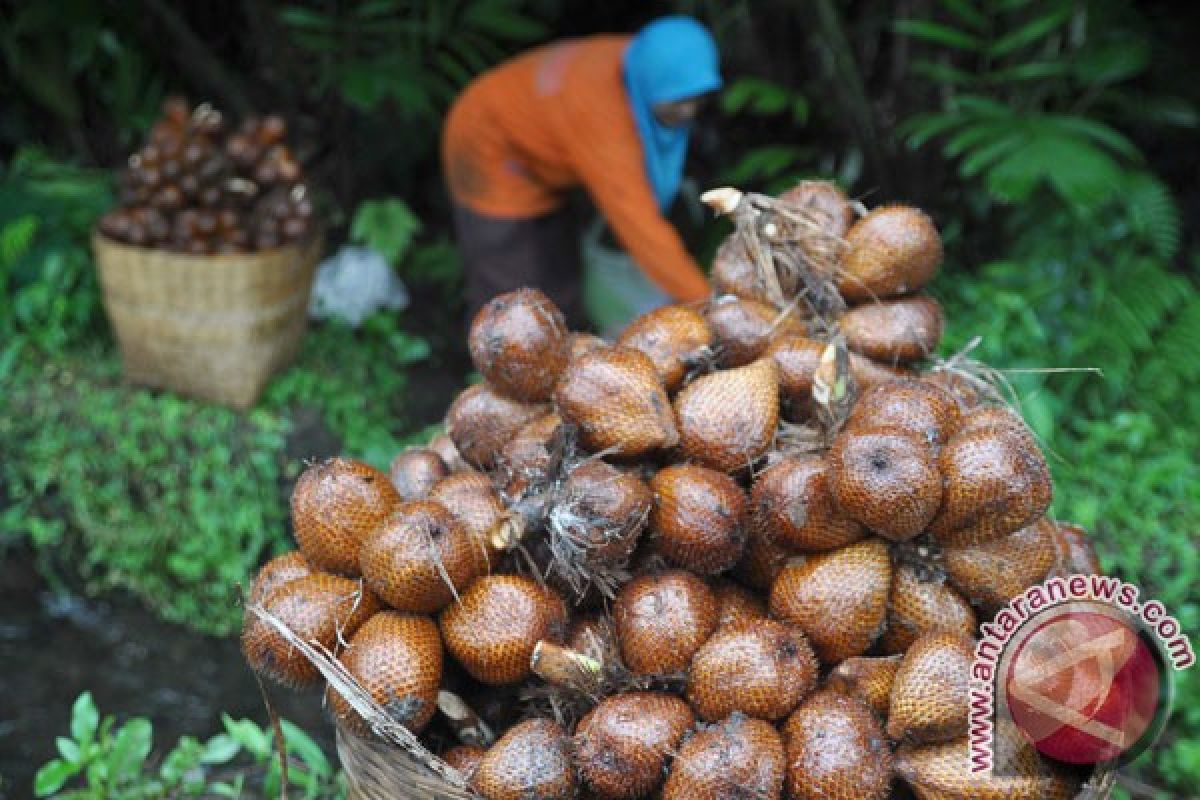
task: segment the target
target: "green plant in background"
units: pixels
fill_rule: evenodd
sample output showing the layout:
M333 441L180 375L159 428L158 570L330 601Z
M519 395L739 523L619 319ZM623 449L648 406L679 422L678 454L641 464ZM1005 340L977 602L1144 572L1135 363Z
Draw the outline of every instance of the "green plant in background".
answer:
M280 797L283 770L275 749L273 731L265 730L251 720L234 720L223 714L224 731L203 742L185 735L162 758L152 758L153 732L151 721L136 716L118 725L115 718L106 714L102 719L90 693L86 692L77 697L72 709L70 736L56 739L59 756L38 769L33 788L35 796L77 800L150 800L158 798L197 797ZM320 800L344 797L344 785L323 752L304 732L287 720L280 720L288 761L288 798Z
M462 276L461 259L452 241L444 233L431 242L417 242L416 238L424 229L424 225L405 201L397 198L364 201L356 210L352 219L349 234L350 241L367 246L382 254L408 284L434 288L448 304L461 302Z
M808 121L809 107L807 99L795 90L772 81L756 77L743 77L734 81L720 93L720 108L726 116L748 116L760 119L765 124L779 124L798 129ZM777 194L792 186L805 175L807 166L815 160L816 154L814 148L790 143L761 145L747 151L723 173L722 180L732 185L754 187L756 191Z
M1200 336L1200 295L1193 280L1178 268L1181 221L1164 183L1145 169L1141 152L1115 126L1136 95L1123 84L1147 68L1149 46L1126 4L992 0L979 4L941 0L942 20L900 20L896 29L924 43L925 56L915 61L915 71L937 85L942 108L910 118L901 129L915 148L938 139L963 180L962 213L952 226L965 232L984 224L997 230L998 253L968 281L961 270L947 269L936 286L952 322L946 347L954 350L975 334L984 337L977 355L995 366L1009 368L1025 414L1045 444L1056 479L1055 514L1093 529L1106 569L1136 583L1171 608L1185 630L1200 631L1200 606L1194 588L1200 564L1194 537L1200 526L1200 404L1192 388L1200 383L1200 363L1193 354ZM1183 674L1179 702L1167 736L1149 760L1131 768L1137 779L1185 790L1200 783L1200 757L1191 742L1200 734L1200 685L1192 672ZM1095 367L1103 374L1039 372L1046 367ZM950 260L960 252L951 240Z
M115 588L127 589L165 617L211 633L229 633L240 623L236 594L265 553L285 547L286 505L279 494L285 467L283 455L287 422L276 414L259 411L245 415L170 395L121 387L116 359L97 346L47 363L21 357L8 376L0 421L0 449L9 455L0 466L7 502L0 514L0 547L27 539L34 547L45 573L81 573L90 593Z
M100 297L88 246L88 234L95 219L112 205L111 180L107 173L54 162L36 147L20 150L7 165L0 166L0 294L6 301L0 304L0 375L4 375L3 362L15 358L15 352L27 342L46 350L54 350L83 341L103 328Z
M440 114L467 81L507 55L512 47L547 36L548 29L517 0L457 0L435 3L418 0L375 0L316 7L296 5L282 9L278 14L291 33L293 41L311 56L320 91L335 90L355 109L370 110L387 101L393 101L403 114L436 123Z

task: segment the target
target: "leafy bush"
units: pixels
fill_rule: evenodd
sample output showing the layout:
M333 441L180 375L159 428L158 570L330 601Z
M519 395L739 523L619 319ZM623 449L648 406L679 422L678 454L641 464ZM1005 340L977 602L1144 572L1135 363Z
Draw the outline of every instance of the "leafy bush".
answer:
M896 28L926 44L915 68L944 91L942 107L910 118L902 128L914 148L942 139L942 153L957 166L962 182L960 212L948 227L977 242L992 233L994 257L967 276L965 241L951 237L949 265L935 288L947 306L952 350L982 334L977 356L1009 372L1024 411L1049 453L1057 490L1052 513L1092 529L1106 570L1134 582L1171 609L1185 630L1200 630L1200 606L1193 591L1200 567L1193 536L1200 523L1200 403L1191 389L1200 381L1200 364L1191 353L1200 334L1200 292L1177 264L1181 234L1178 210L1164 184L1145 169L1141 151L1114 126L1135 95L1121 84L1146 69L1149 44L1117 3L1078 4L1066 0L1034 5L993 0L978 5L942 0L943 20L902 20ZM1200 682L1188 672L1181 677L1173 722L1151 761L1132 768L1150 781L1184 789L1200 784L1200 759L1190 742L1200 733ZM1100 370L1056 372L1060 367Z
M6 301L0 304L0 335L10 353L26 341L44 349L56 349L82 341L104 328L99 291L89 252L88 237L92 223L112 204L111 178L105 173L54 162L38 149L28 148L18 152L7 166L0 166L0 294Z
M203 797L243 797L252 787L258 797L281 797L282 768L274 746L274 734L250 720L223 717L224 731L203 742L185 735L160 759L152 759L153 733L151 721L136 716L119 725L113 716L101 716L89 692L85 692L74 701L69 736L56 739L59 756L42 766L36 774L33 790L36 796L80 800L148 800L152 798ZM288 761L288 797L312 799L344 797L344 787L322 750L301 730L287 720L280 720ZM70 783L82 783L78 788L66 788Z
M0 546L28 536L46 573L79 572L91 593L118 587L134 593L165 617L209 632L228 633L238 626L236 592L267 550L285 545L286 508L279 491L284 472L283 451L287 422L276 414L256 411L245 416L168 394L159 395L119 385L119 368L111 352L93 348L40 365L32 359L20 358L9 375L0 422L0 447L7 455L0 467L9 502L0 515Z

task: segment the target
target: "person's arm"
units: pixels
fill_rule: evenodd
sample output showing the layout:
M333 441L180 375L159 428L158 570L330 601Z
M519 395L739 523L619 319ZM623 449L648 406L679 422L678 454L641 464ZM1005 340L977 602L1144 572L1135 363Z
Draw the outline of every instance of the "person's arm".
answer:
M613 131L611 125L579 126L570 141L572 161L591 197L612 228L621 244L652 281L679 303L704 300L710 293L709 285L702 271L686 250L679 234L660 211L643 165L643 153L634 131Z

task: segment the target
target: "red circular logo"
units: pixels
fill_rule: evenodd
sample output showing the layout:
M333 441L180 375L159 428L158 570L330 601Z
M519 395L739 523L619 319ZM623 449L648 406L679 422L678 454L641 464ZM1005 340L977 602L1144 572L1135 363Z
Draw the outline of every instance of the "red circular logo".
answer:
M1017 646L1009 663L1003 686L1012 720L1045 756L1069 763L1095 764L1116 759L1135 746L1154 722L1159 705L1162 676L1152 651L1135 626L1112 608L1100 606L1082 607L1076 605L1048 613Z

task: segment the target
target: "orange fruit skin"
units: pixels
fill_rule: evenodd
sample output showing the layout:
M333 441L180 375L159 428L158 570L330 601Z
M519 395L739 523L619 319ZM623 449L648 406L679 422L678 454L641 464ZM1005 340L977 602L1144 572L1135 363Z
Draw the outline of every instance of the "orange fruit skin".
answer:
M815 688L819 663L805 635L795 626L767 619L731 623L718 629L698 651L692 661L687 688L687 698L701 718L716 722L736 712L753 717L775 721L787 716L808 692Z
M610 800L629 800L649 794L661 784L668 759L694 721L693 713L680 698L669 694L650 692L629 692L605 698L578 723L574 739L575 762L581 778L596 796Z
M769 722L740 715L735 715L719 724L703 728L682 743L673 763L662 794L663 800L725 800L732 796L754 797L758 800L780 800L783 794L784 772L784 754L781 736Z
M569 359L570 345L565 319L553 301L538 289L523 288L491 298L477 313L472 323L468 337L468 347L473 363L487 381L504 394L522 402L532 403L548 401L555 386Z
M886 363L909 363L934 355L941 340L944 326L944 315L940 304L932 297L925 295L910 295L856 306L843 314L838 323L849 348L867 357Z
M851 303L885 298L918 290L936 274L944 255L940 235L929 216L918 209L906 206L894 205L876 208L853 225L846 236L847 251L843 254L838 290Z
M826 688L807 697L788 719L783 728L787 762L787 792L791 800L824 800L828 798L844 798L858 800L887 800L892 781L893 764L891 751L875 716L861 700Z
M713 333L703 314L694 309L681 305L668 305L646 313L631 322L617 339L616 345L640 350L652 361L667 391L674 392L681 386L691 365L708 352L713 342Z
M461 597L460 601L446 607L439 618L446 648L473 678L485 684L498 685L517 683L531 675L530 658L537 642L544 639L559 643L565 634L567 611L563 600L554 592L531 579L514 575L492 575L479 578Z
M570 800L576 795L577 787L571 752L571 740L562 727L552 720L536 718L519 722L502 735L485 754L470 781L470 787L489 800Z
M703 575L715 574L731 568L741 557L746 542L747 502L745 494L733 479L724 473L695 465L684 464L665 467L650 480L650 488L655 498L648 526L655 550L675 565Z
M622 656L627 667L636 674L668 674L687 671L694 655L716 627L718 616L717 602L711 589L697 576L683 570L672 570L661 573L641 575L632 579L619 590L614 605L613 615Z
M871 538L829 553L809 555L801 562L789 562L780 573L771 589L769 610L772 617L797 625L805 634L822 663L832 665L863 654L883 630L891 581L891 564L887 546L881 539Z
M443 649L437 625L429 617L390 611L374 614L350 639L348 647L338 660L358 682L392 717L415 733L420 733L436 712L437 695L442 679ZM326 691L331 715L343 726L362 736L371 734L370 727L338 692L331 688Z
M392 513L401 500L386 474L364 463L342 458L334 458L308 467L299 477L291 498L291 512L295 537L302 552L315 568L353 577L359 576L358 556L362 545Z

